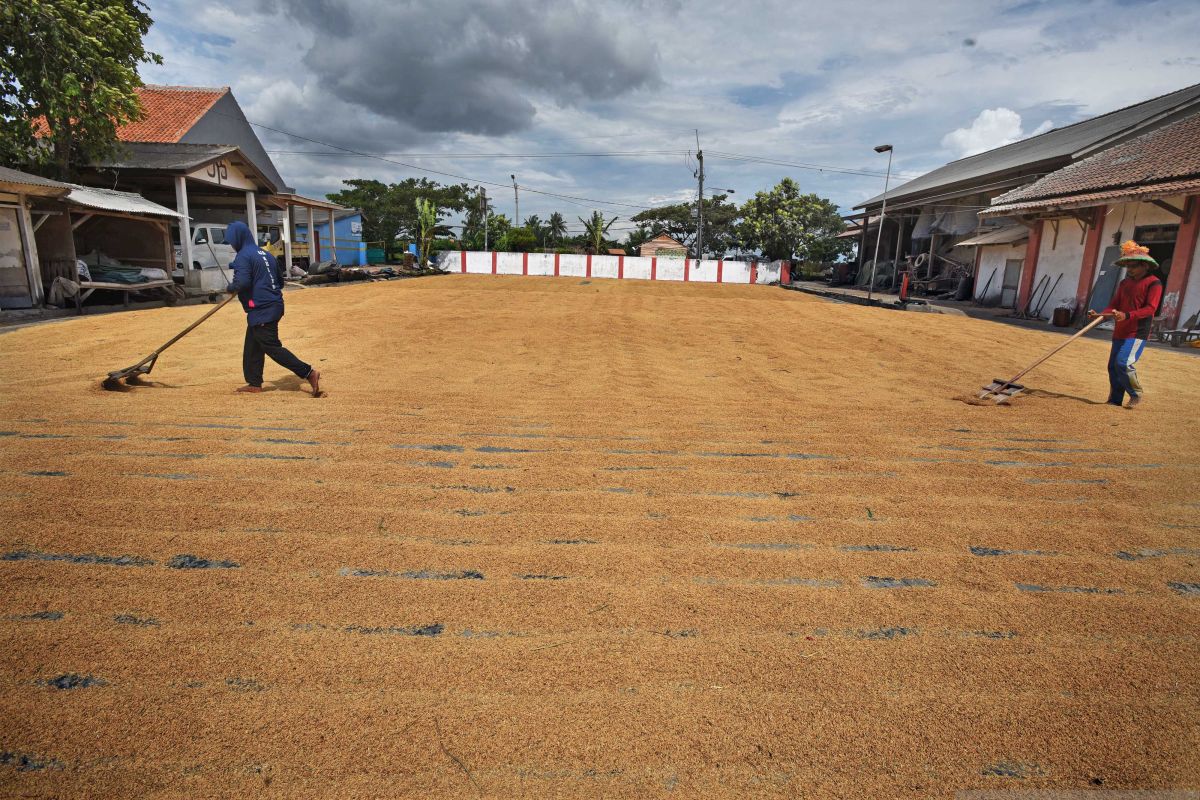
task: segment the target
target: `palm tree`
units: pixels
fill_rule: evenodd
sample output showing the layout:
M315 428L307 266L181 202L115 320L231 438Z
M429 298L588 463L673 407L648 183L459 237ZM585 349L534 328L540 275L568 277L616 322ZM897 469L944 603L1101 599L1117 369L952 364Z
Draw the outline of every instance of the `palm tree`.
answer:
M585 235L590 241L593 253L598 254L602 252L604 236L613 223L620 218L614 217L606 222L602 213L594 210L592 216L588 219L578 218L585 228Z
M525 219L523 226L533 233L539 244L543 243L545 238L545 227L539 217L535 214L530 216Z
M567 227L562 214L558 212L553 212L550 218L547 227L547 232L553 241L557 244L567 234Z

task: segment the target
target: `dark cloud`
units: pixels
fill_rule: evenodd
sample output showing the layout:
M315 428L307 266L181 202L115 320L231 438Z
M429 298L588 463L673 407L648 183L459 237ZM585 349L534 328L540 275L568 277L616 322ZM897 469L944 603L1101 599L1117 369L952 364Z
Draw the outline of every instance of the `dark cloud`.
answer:
M531 127L539 101L568 105L609 99L661 83L657 47L641 40L627 18L601 16L592 5L544 0L485 4L454 0L434 4L394 3L389 0L292 0L258 0L261 10L287 14L314 34L315 42L303 59L320 91L420 131L504 135Z

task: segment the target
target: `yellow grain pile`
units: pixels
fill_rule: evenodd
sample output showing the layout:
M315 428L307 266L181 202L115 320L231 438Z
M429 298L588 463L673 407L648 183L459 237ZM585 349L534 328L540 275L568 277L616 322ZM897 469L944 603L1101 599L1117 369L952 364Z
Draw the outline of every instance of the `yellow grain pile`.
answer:
M65 320L0 335L0 581L0 793L25 797L951 797L957 789L1172 788L1200 786L1200 432L1200 359L1152 349L1139 367L1149 395L1136 412L1104 406L1106 343L1081 340L1026 380L1039 391L1006 408L961 403L991 378L1011 375L1061 338L965 318L863 309L770 288L453 276L288 293L283 342L322 370L329 397L316 401L269 361L267 393L238 397L243 316L231 306L166 353L152 375L158 386L104 393L98 379L135 361L204 311L195 306Z

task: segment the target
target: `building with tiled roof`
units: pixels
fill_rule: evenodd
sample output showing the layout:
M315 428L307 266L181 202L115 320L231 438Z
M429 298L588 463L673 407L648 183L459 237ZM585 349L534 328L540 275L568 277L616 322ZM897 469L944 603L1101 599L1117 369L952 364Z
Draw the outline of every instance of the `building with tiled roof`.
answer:
M126 143L217 145L230 145L238 148L277 191L285 191L286 185L228 87L209 87L146 85L136 88L143 112L143 118L117 128L117 139ZM43 120L38 134L44 135L47 131Z
M1136 197L1147 200L1200 190L1200 111L1182 120L1108 149L1048 175L1029 185L1006 193L994 199L991 208L984 211L982 216L1006 215L1032 209L1086 207L1108 200Z
M980 153L958 159L895 187L855 207L874 217L881 217L881 222L861 227L859 266L860 283L874 272L867 267L878 245L880 278L875 288L897 290L899 272L908 269L915 279L924 281L956 274L961 269L972 269L983 282L994 269L999 273L992 289L1006 298L1003 304L1019 306L1020 287L1005 284L1004 275L1013 273L1020 255L1009 251L999 264L982 264L980 251L967 244L992 231L981 228L977 210L988 207L999 195L1025 187L1052 173L1182 119L1200 110L1200 83ZM896 153L903 153L903 143L896 144ZM1069 276L1061 281L1064 290Z
M1165 284L1161 323L1169 328L1200 312L1200 281L1189 280L1197 268L1197 240L1200 233L1200 109L1179 120L1113 146L1049 174L1028 185L1000 195L979 216L983 219L1013 219L1028 229L1028 242L1022 252L1010 254L1021 261L1019 303L1033 301L1051 312L1055 306L1073 304L1077 312L1105 307L1122 272L1115 264L1121 241L1131 238L1150 248L1150 253L1160 264L1159 276Z

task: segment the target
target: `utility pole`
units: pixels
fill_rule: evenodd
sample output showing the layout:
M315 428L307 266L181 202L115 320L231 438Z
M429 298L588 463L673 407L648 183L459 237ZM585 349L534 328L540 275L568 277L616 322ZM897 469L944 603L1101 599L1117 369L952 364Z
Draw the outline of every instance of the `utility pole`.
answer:
M697 172L699 182L698 197L698 224L696 250L697 261L702 260L703 248L703 207L704 167L702 150L700 150L698 136L698 129L696 129L697 153L697 160L699 164L699 168Z
M488 251L488 208L486 194L486 189L480 186L480 193L481 207L484 231L484 251Z
M514 174L509 174L513 181L515 204L515 218L513 222L513 227L520 227L521 225L519 210L519 195L517 182Z

